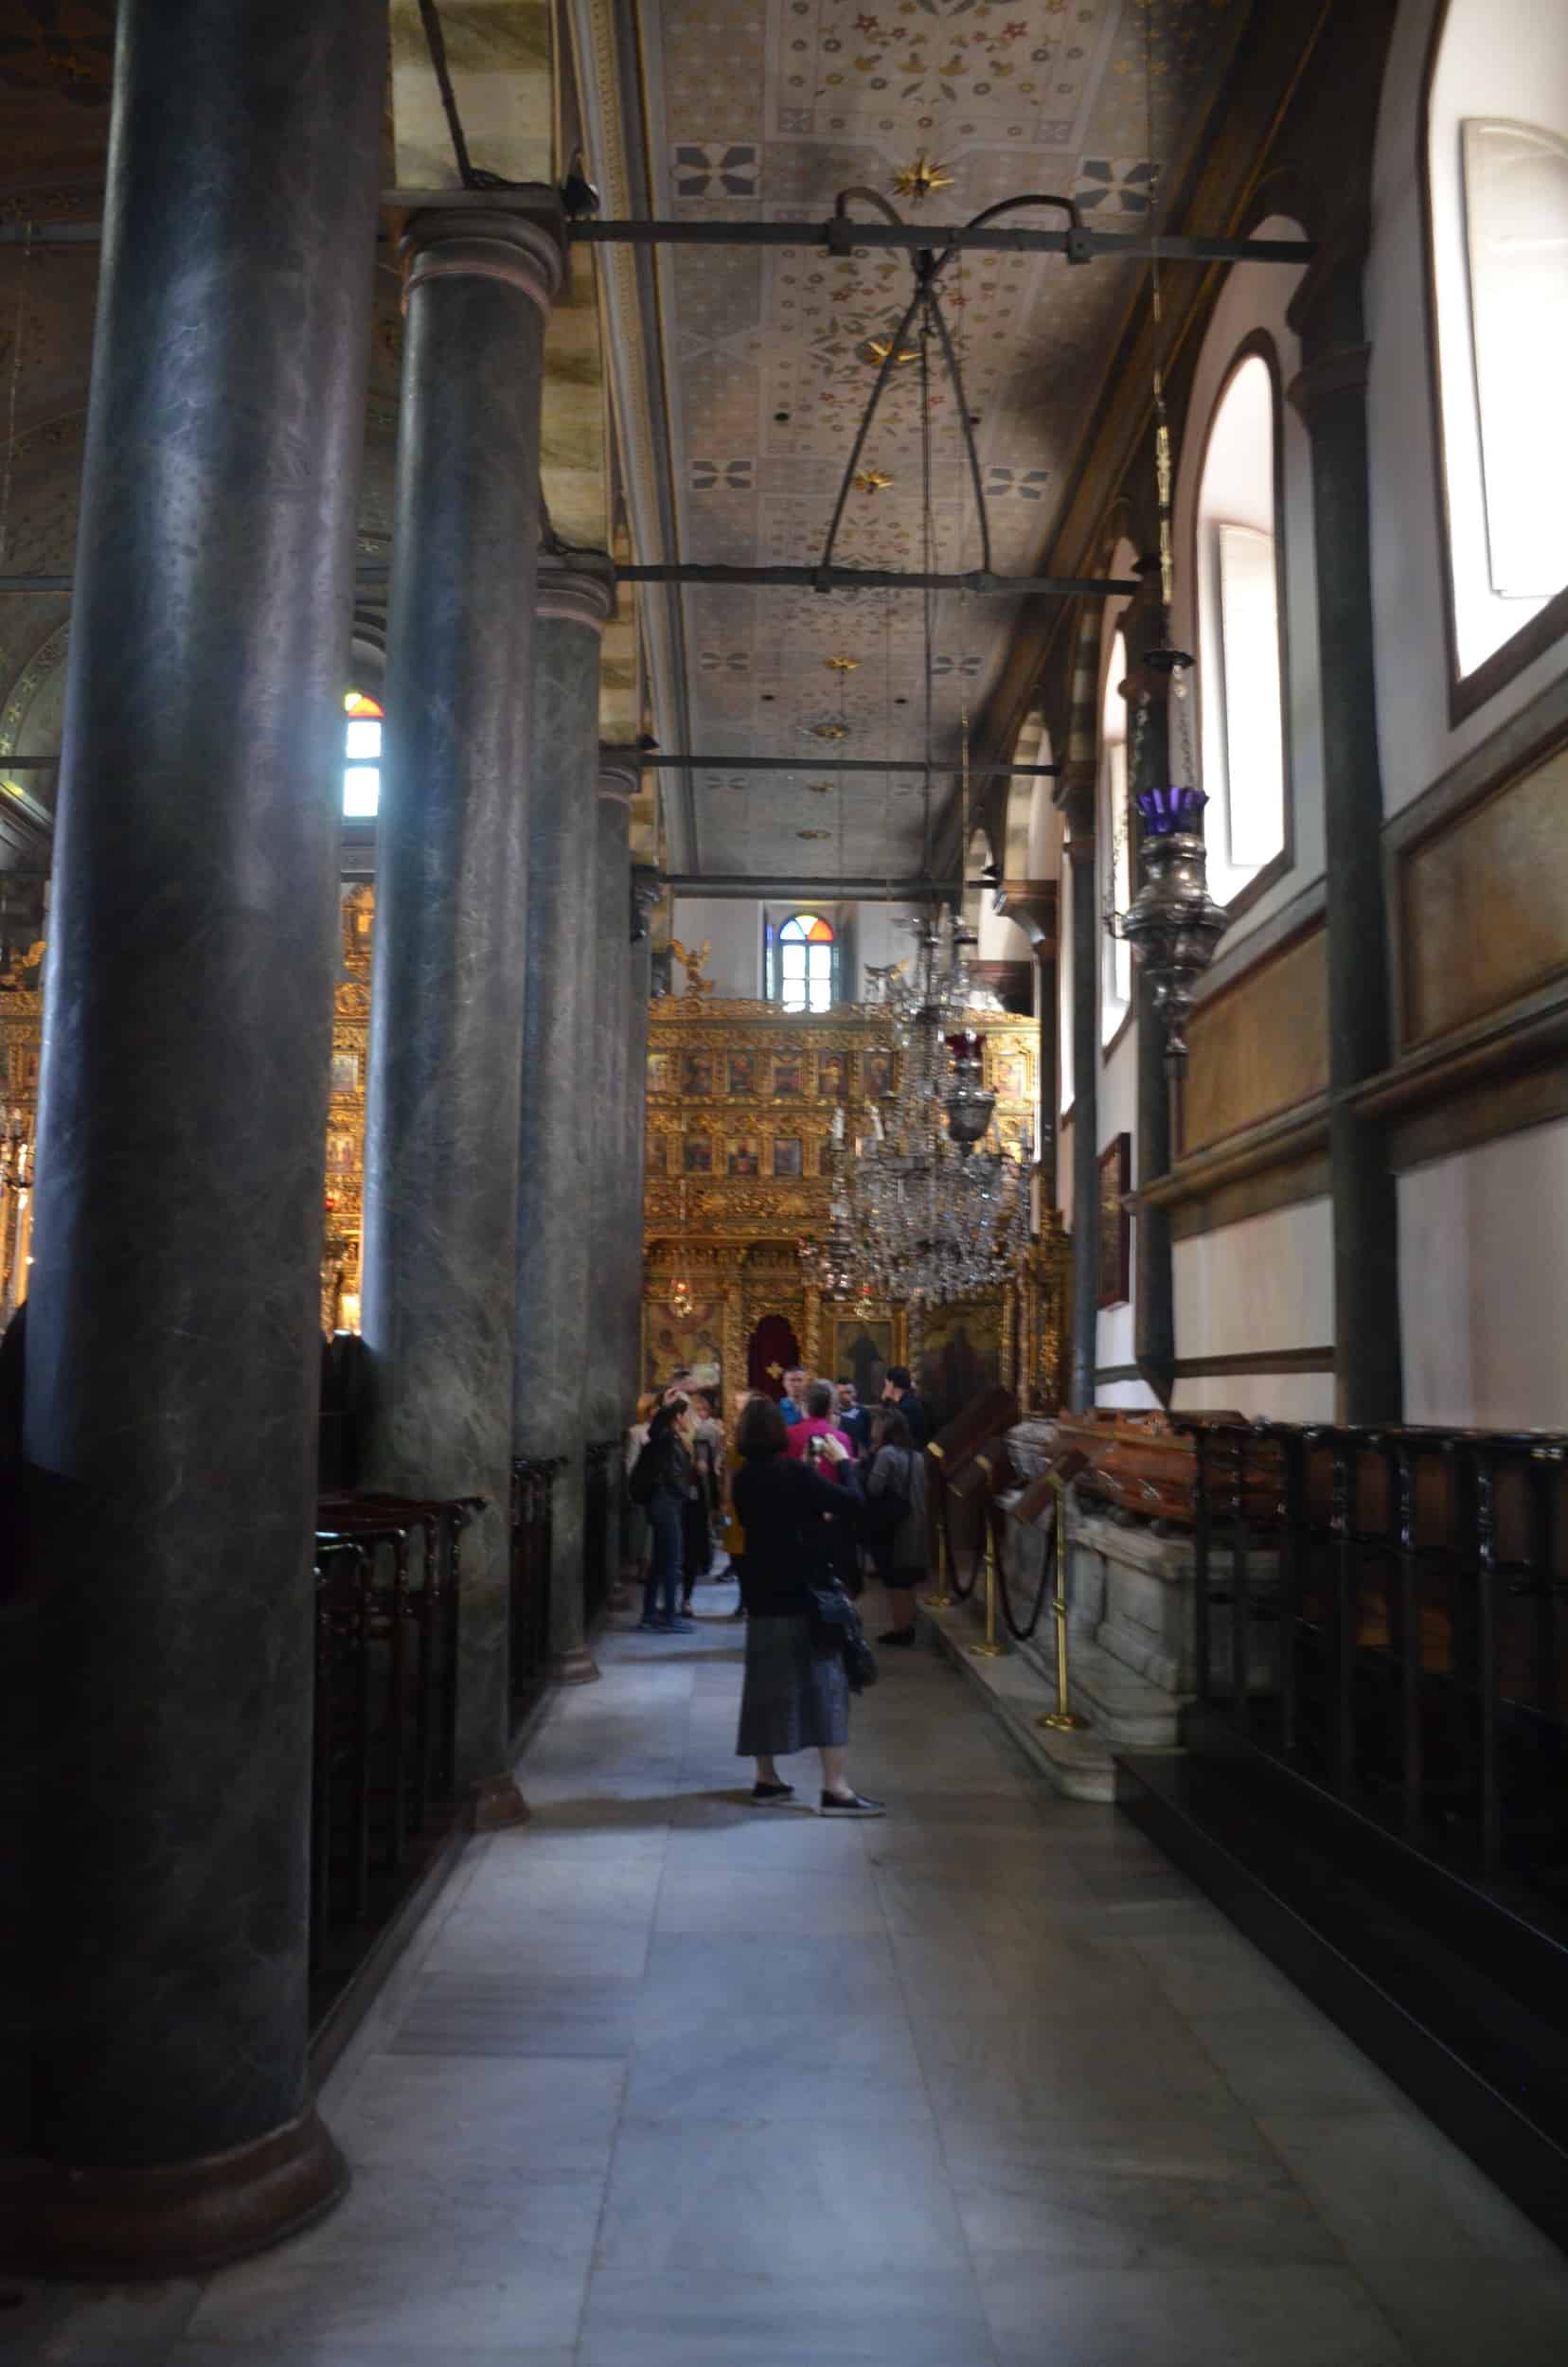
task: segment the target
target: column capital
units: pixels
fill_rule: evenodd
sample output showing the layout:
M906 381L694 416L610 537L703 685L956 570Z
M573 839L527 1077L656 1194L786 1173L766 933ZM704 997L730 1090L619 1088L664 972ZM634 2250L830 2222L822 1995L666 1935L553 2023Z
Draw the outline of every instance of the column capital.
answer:
M536 613L539 617L581 625L599 635L615 610L615 579L614 563L605 554L584 551L559 553L541 551L539 561Z
M537 190L518 193L531 201L524 207L437 205L413 215L399 242L399 258L402 269L404 310L416 288L441 277L490 278L520 289L546 314L563 281L565 267L565 221L558 192L542 184Z
M1365 337L1363 275L1370 245L1371 211L1363 199L1351 204L1319 240L1317 252L1287 306L1287 321L1299 340L1305 361L1310 365L1337 351L1361 346Z
M639 863L633 866L631 887L632 901L631 940L633 944L644 942L648 938L651 917L663 891L664 880L656 866Z
M1287 389L1287 399L1310 429L1320 406L1331 397L1350 390L1364 393L1369 379L1370 346L1363 344L1328 350L1298 371Z
M641 790L642 752L634 745L600 745L597 793L601 798L617 802L629 807Z

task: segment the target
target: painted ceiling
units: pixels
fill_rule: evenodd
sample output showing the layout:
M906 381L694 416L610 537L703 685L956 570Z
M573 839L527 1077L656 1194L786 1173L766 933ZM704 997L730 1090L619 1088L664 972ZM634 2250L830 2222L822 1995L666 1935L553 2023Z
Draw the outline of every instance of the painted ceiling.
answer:
M685 219L822 222L843 187L870 186L913 220L951 222L1029 189L1074 195L1092 227L1128 230L1149 220L1149 86L1162 182L1173 187L1247 10L1242 1L1113 0L641 0L640 27L657 212ZM922 603L919 595L700 588L683 592L693 750L796 758L793 776L707 771L695 775L696 863L706 872L904 875L919 866L933 824L918 775L835 776L831 756L918 756L925 739ZM873 249L838 260L807 246L664 248L659 284L680 558L695 562L810 563L820 555L840 479L875 371L864 347L896 328L913 285L905 257ZM971 255L953 260L941 285L975 429L997 572L1030 573L1048 543L1077 447L1145 271L1117 261ZM895 371L863 457L888 483L851 494L835 556L842 563L903 568L924 563L918 361ZM949 760L1004 659L1015 603L944 594L935 604L931 690L935 754ZM976 567L981 552L953 393L933 356L932 563L942 570ZM923 154L952 184L918 205L897 193L898 175Z

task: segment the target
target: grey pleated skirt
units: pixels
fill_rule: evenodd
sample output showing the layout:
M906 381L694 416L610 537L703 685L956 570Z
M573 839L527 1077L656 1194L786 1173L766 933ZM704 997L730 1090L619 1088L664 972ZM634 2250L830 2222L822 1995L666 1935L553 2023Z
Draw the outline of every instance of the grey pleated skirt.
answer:
M739 1755L771 1757L814 1748L845 1746L848 1739L849 1690L841 1655L814 1655L811 1645L811 1621L803 1615L752 1617L747 1622L745 1664L737 1750Z

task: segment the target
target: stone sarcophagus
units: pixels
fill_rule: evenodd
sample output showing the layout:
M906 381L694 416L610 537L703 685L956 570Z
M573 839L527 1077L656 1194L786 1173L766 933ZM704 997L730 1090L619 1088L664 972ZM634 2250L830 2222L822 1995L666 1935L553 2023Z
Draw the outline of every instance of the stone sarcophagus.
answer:
M1019 1491L1008 1501L1007 1551L1010 1567L1025 1585L1037 1578L1055 1515L1046 1468L1067 1449L1086 1457L1072 1489L1067 1584L1069 1626L1078 1656L1073 1685L1101 1733L1114 1742L1170 1748L1178 1738L1177 1712L1195 1685L1197 1447L1193 1433L1163 1414L1107 1408L1017 1425L1007 1440ZM1276 1452L1260 1442L1247 1456L1241 1483L1249 1508L1266 1517L1277 1507L1283 1478ZM1249 1583L1258 1593L1273 1588L1278 1572L1274 1550L1253 1550L1248 1557ZM1211 1514L1221 1500L1230 1474L1210 1468L1206 1497ZM1260 1662L1254 1674L1258 1683L1271 1682L1271 1669ZM1225 1612L1219 1612L1215 1633L1223 1636Z
M1089 1466L1078 1481L1079 1499L1086 1506L1095 1501L1138 1519L1190 1530L1197 1519L1197 1442L1191 1421L1243 1423L1243 1415L1214 1410L1185 1416L1105 1407L1060 1416L1054 1428L1061 1444L1081 1450ZM1239 1474L1247 1513L1266 1519L1277 1505L1284 1477L1278 1450L1260 1444ZM1213 1475L1207 1491L1211 1509L1217 1498Z

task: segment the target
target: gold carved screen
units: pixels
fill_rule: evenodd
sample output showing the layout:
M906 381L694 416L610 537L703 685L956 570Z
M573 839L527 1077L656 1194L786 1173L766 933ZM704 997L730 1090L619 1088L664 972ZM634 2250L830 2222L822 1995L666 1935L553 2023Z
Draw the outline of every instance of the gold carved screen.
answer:
M866 1107L897 1091L899 1057L884 1015L853 1006L807 1016L757 1001L716 1001L693 993L653 1003L649 1032L643 1347L644 1386L664 1382L678 1364L720 1374L724 1390L779 1378L767 1364L753 1372L750 1344L765 1318L782 1319L803 1361L819 1374L869 1379L889 1362L910 1364L942 1402L997 1378L1034 1397L1038 1374L1052 1396L1060 1336L1060 1260L1050 1260L1055 1313L1046 1325L1032 1298L1043 1271L1036 1252L1023 1289L922 1313L898 1303L826 1303L802 1264L800 1243L828 1227L834 1113L842 1111L848 1138L864 1130ZM997 1130L1015 1150L1035 1129L1038 1034L1031 1023L1003 1023L984 1013L986 1084L997 1094Z

